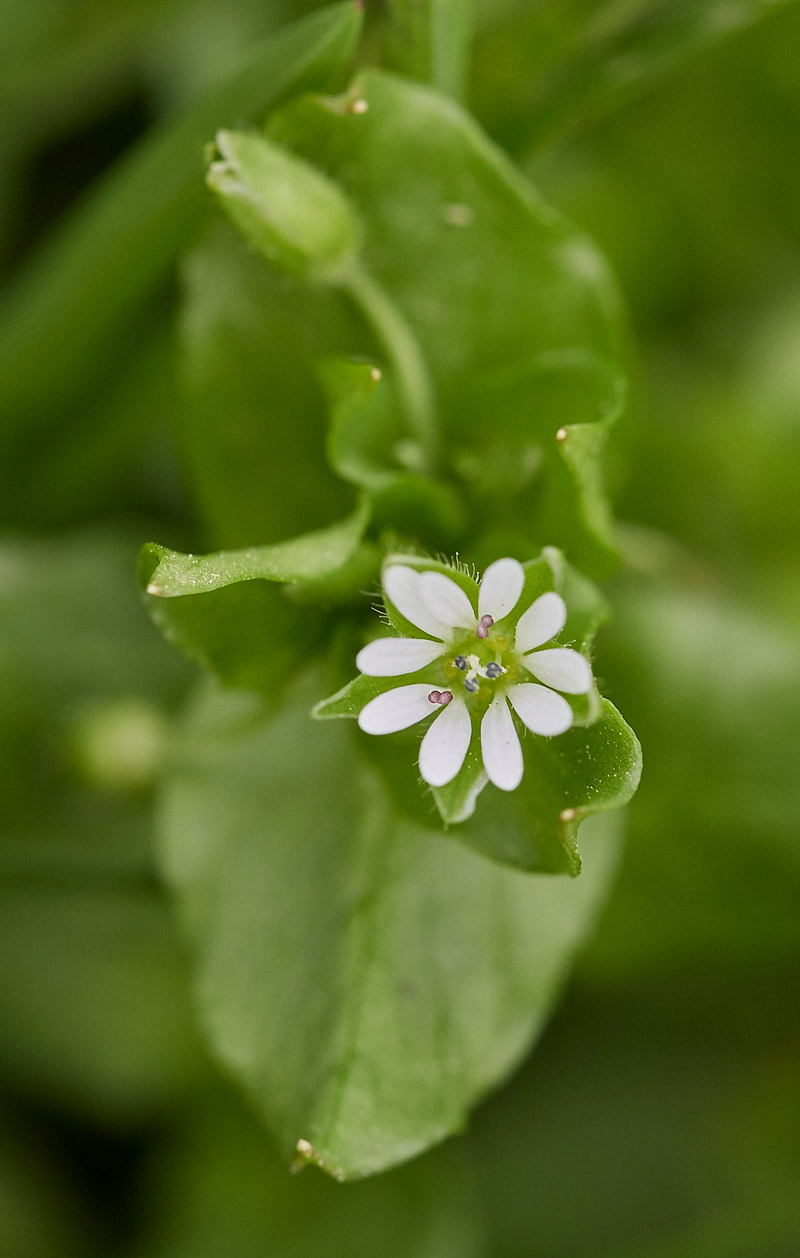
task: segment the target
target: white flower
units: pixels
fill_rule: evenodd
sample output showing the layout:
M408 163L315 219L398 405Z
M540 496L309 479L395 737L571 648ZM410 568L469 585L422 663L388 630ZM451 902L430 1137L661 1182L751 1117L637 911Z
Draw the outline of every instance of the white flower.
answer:
M357 720L364 732L377 735L397 732L437 713L422 741L419 758L420 773L429 786L443 786L455 778L464 763L472 737L473 717L479 718L482 761L489 781L504 791L515 790L523 775L522 749L510 708L534 734L551 737L565 732L573 722L573 710L561 694L588 694L592 685L590 665L578 651L563 647L542 648L562 631L568 614L563 598L553 591L540 595L519 617L514 629L494 628L517 607L525 582L525 570L515 559L502 558L489 566L479 587L477 610L462 587L443 573L393 564L384 573L384 590L389 601L405 619L428 636L421 638L392 637L378 639L360 650L356 662L361 673L373 677L397 677L431 667L432 676L441 674L443 690L426 681L391 688L366 703ZM538 681L517 681L521 669Z

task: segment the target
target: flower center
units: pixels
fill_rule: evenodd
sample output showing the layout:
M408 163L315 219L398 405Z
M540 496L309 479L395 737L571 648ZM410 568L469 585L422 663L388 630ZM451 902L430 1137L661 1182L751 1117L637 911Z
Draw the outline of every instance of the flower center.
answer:
M497 690L497 683L504 677L511 679L517 675L517 664L515 655L510 649L510 642L504 634L491 632L494 622L491 616L483 616L477 626L474 635L458 644L457 653L446 661L444 671L447 676L454 679L461 673L465 692L470 695L481 695L489 700Z

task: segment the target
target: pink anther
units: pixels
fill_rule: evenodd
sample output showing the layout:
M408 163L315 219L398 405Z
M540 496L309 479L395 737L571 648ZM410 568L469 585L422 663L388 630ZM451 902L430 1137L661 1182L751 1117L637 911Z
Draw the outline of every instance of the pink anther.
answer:
M494 620L492 616L487 614L481 617L476 629L476 634L479 639L487 639L489 629L493 626Z
M447 705L453 698L452 692L446 691L433 690L429 693L428 698L429 702L438 705Z

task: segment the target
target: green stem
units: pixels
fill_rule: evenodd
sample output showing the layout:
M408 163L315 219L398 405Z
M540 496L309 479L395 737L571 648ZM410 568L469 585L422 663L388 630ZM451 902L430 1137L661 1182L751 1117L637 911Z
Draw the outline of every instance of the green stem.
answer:
M408 428L424 452L429 472L435 472L440 459L440 441L433 387L426 364L415 336L397 307L370 274L356 267L343 279L342 286L360 310L374 332L393 370Z

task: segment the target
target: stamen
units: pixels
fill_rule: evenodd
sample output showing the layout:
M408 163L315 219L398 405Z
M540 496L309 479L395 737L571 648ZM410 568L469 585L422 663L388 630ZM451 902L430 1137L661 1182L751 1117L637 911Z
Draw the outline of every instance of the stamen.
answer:
M468 659L463 655L459 655L454 658L453 662L458 669L462 671L466 671L468 667Z
M493 680L504 674L506 670L502 665L496 662L489 662L485 667L485 675L487 679Z
M479 689L479 682L474 676L470 676L465 679L464 686L469 693L476 693Z
M488 635L488 631L494 623L494 618L489 614L482 616L477 626L476 632L478 639L486 639Z

